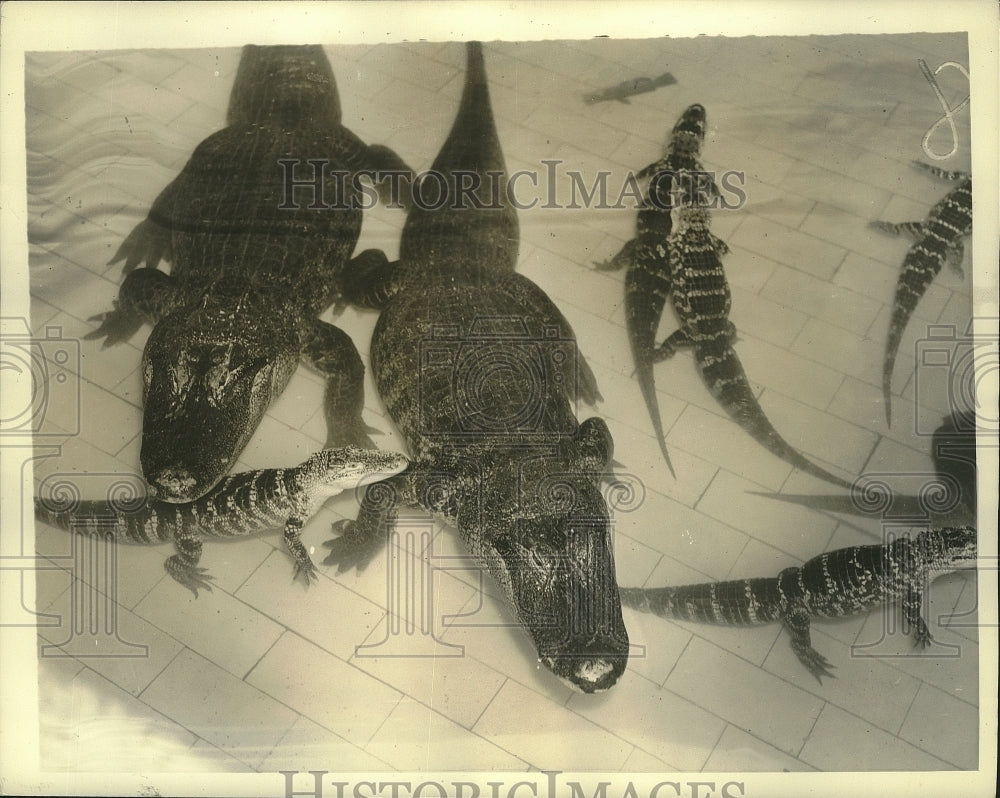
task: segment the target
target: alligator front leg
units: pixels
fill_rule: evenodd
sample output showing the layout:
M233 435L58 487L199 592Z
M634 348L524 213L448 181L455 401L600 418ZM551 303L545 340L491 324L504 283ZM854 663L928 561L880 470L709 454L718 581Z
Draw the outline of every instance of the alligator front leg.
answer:
M933 638L922 615L922 597L921 585L909 587L901 602L903 615L914 638L914 646L924 648L931 645Z
M784 617L784 622L791 634L791 647L802 664L816 677L818 682L822 685L822 676L836 677L830 670L833 666L828 660L811 646L810 623L810 617L806 608L798 607L787 612Z
M91 317L91 321L101 321L99 328L85 335L86 340L105 337L104 348L130 339L145 322L156 323L167 311L175 294L174 280L168 275L154 268L142 268L129 273L121 286L114 310Z
M374 431L365 424L362 417L364 402L364 365L352 340L346 333L333 325L315 319L306 329L302 355L313 368L327 377L325 411L328 433L326 448L336 448L348 445L354 445L366 448L376 448L368 433Z
M165 569L173 579L191 590L196 598L198 597L198 588L203 588L208 591L213 591L210 582L213 578L206 573L207 569L198 567L202 551L202 540L195 535L180 533L175 537L175 543L178 553L167 559L164 564Z
M298 516L290 516L286 522L284 529L283 538L285 545L295 561L295 568L293 580L301 575L306 585L310 584L312 579L317 577L315 566L301 540L301 532L304 525L305 519Z

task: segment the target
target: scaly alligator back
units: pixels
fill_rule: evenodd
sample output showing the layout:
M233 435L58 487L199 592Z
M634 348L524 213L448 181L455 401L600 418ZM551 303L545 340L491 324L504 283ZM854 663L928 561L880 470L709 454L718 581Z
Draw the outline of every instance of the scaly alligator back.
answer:
M635 376L651 419L658 444L670 471L674 473L667 448L658 405L653 370L655 359L655 341L664 306L671 290L672 272L666 246L672 227L672 209L675 186L674 178L679 173L701 173L703 169L699 159L705 136L706 114L703 106L694 103L683 112L670 132L663 157L647 166L638 173L637 178L650 178L637 219L636 236L612 260L598 266L602 271L626 267L625 284L626 328L635 367Z
M736 331L729 317L731 293L720 256L728 251L727 246L708 231L708 211L702 208L683 207L678 210L678 223L668 242L669 258L674 265L672 296L681 328L664 342L657 354L658 358L670 357L679 345L693 345L696 362L706 384L719 403L742 428L772 453L799 469L832 483L849 488L850 483L824 470L803 456L782 438L768 419L753 392L746 374L732 344Z
M883 545L854 546L832 551L813 558L800 567L787 567L775 578L759 578L661 588L621 588L622 604L671 619L723 625L748 626L783 620L792 634L792 646L802 663L821 681L821 675L830 675L830 664L810 646L810 617L841 618L865 611L891 601L902 600L904 614L919 644L929 644L931 637L921 613L922 594L933 575L969 567L977 555L977 534L973 526L926 529L913 539L902 537Z
M908 232L917 239L907 252L897 284L883 367L883 393L887 424L891 426L891 384L895 361L903 334L914 310L945 262L949 259L960 274L963 250L962 238L970 234L972 227L972 178L960 172L948 172L914 161L917 166L945 179L962 179L961 183L934 206L923 223L910 223L894 224L875 222L873 226L891 233Z

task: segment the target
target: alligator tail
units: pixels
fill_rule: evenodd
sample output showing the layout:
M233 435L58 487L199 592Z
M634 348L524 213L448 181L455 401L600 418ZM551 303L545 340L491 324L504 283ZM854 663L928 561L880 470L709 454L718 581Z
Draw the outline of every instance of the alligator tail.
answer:
M741 580L705 583L673 587L645 588L620 588L619 593L623 605L668 619L727 626L748 626L769 623L780 617L780 606L776 578L755 578Z
M782 438L767 417L753 393L745 372L734 349L728 344L723 347L697 347L696 360L704 379L714 396L740 426L767 449L780 458L803 471L844 488L850 488L852 484L828 472L807 459Z
M62 530L81 533L90 537L104 537L110 535L119 543L154 544L171 539L170 525L163 522L148 499L142 498L129 505L106 501L80 501L67 505L57 500L34 497L34 515L35 519ZM169 512L171 508L164 508Z
M636 377L652 423L661 452L672 475L676 476L668 452L658 404L653 371L655 343L655 338L670 286L669 276L663 271L651 269L645 261L638 261L626 272L625 285L626 319L629 339L632 351Z
M914 310L930 284L941 270L945 253L930 251L926 248L929 242L927 237L912 246L904 261L903 267L897 284L883 367L883 393L887 424L891 427L891 384L895 361L902 337Z

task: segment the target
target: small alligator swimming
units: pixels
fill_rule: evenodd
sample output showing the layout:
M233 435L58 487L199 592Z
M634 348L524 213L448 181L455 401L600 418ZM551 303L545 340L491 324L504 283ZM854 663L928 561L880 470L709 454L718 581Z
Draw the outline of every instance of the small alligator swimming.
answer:
M627 333L633 356L636 377L650 416L661 451L670 470L674 473L667 449L657 399L653 371L656 360L656 336L665 304L671 289L671 263L667 257L666 242L672 229L673 177L681 171L691 174L704 173L699 158L705 135L706 116L704 107L694 103L683 112L672 129L663 156L637 173L637 179L650 178L637 218L636 237L625 244L612 259L595 264L598 269L607 271L626 268L624 295Z
M612 687L623 673L628 657L628 638L621 616L608 511L599 483L611 459L612 437L601 418L589 418L578 425L573 409L578 395L591 404L598 396L594 377L577 353L571 328L546 293L515 270L519 240L517 217L509 203L496 201L486 175L505 175L506 168L493 117L481 44L468 43L466 83L454 125L432 167L446 185L450 198L436 211L414 202L403 230L399 262L371 269L355 286L357 298L383 307L372 338L371 359L376 386L415 457L406 472L369 491L357 520L341 524L324 563L363 567L381 548L398 503L425 508L457 527L473 556L492 574L533 640L541 663L575 688L588 693ZM472 172L482 179L473 196L461 201L457 179ZM387 485L395 492L388 502L377 500Z
M832 483L849 488L850 483L824 470L803 456L779 435L761 408L733 346L737 331L729 318L731 295L721 259L728 251L727 245L709 232L709 210L696 204L684 202L675 211L675 227L666 243L666 254L672 274L671 293L680 326L660 346L654 355L657 361L671 357L679 346L691 346L701 375L715 398L739 425L773 454L799 469Z
M192 503L165 503L143 497L129 502L84 500L64 502L57 498L36 497L34 503L35 518L55 527L92 536L110 534L117 542L135 544L174 542L178 553L165 560L164 567L171 577L198 595L198 587L211 591L210 576L198 566L202 550L202 537L238 537L282 527L284 544L295 561L295 577L301 575L307 585L315 575L315 568L299 536L306 521L326 499L354 487L369 484L401 472L408 462L404 455L367 448L345 447L322 450L294 468L259 470L228 475L209 493Z
M903 333L916 306L946 261L961 276L964 251L963 238L972 232L972 189L971 176L964 172L943 170L914 160L914 165L944 179L962 182L936 204L923 222L890 223L881 221L871 222L872 226L893 234L906 233L915 239L904 259L896 290L883 367L883 393L887 424L891 426L891 383L895 360Z
M932 638L922 614L922 598L933 574L974 567L977 554L977 532L973 526L926 529L912 540L903 536L883 545L852 546L821 554L799 567L785 568L778 576L660 588L621 588L622 604L672 619L721 625L748 626L782 621L791 634L791 647L804 666L822 683L822 676L832 676L830 662L811 646L810 618L839 618L862 612L892 601L901 600L903 615L914 636L916 645L929 646Z
M368 147L342 125L338 95L330 63L319 46L244 47L231 95L226 127L202 141L179 176L158 196L148 216L125 240L112 262L125 260L126 276L114 310L99 317L102 325L87 338L106 337L105 346L130 338L147 321L154 325L142 355L143 425L140 459L144 477L161 501L188 502L208 492L228 470L246 444L272 401L279 396L302 359L327 378L325 406L329 446L371 445L362 416L364 366L352 341L342 330L317 318L338 296L340 279L361 231L361 212L354 181L343 178L366 166L376 169L406 166L386 148ZM172 262L170 275L155 268L162 257Z
M628 104L628 97L644 93L654 92L658 87L676 84L676 79L669 73L664 73L656 78L641 77L630 79L596 93L584 94L584 103L591 104L612 100Z

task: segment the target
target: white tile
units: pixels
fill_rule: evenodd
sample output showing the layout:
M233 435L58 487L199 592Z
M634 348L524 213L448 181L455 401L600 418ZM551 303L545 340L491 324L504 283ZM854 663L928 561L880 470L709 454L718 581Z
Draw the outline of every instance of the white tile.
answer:
M293 724L297 716L292 710L262 692L189 650L184 649L142 694L143 701L201 737L242 761L256 767Z
M799 758L808 764L821 770L839 769L847 762L854 771L893 771L946 770L953 769L943 760L936 758L842 710L828 704L824 708L808 740L801 750Z
M570 709L552 704L545 699L513 681L508 681L475 725L474 730L529 764L542 770L619 770L632 749L628 743ZM600 696L591 696L588 701L595 703L601 700ZM531 724L524 723L526 716L531 718Z
M693 638L665 685L674 692L785 752L794 754L809 737L813 724L823 704L821 700L700 638Z
M724 721L687 700L635 674L627 673L613 689L598 697L574 695L567 704L568 708L600 725L607 725L611 731L644 751L664 758L675 768L682 771L700 771L723 731Z
M528 769L525 762L505 750L494 742L471 732L415 701L404 698L393 711L368 745L367 750L398 769L406 771L519 771Z
M40 674L39 728L39 751L41 768L52 771L99 772L183 772L193 769L197 759L190 750L196 738L191 732L86 668L74 676L56 681L44 678L49 668L42 667Z
M900 732L903 739L961 769L968 770L978 770L980 758L980 719L978 709L954 698L942 691L925 684L921 686L919 693L909 708L909 712Z
M293 633L286 633L255 666L246 678L246 683L358 746L364 746L381 726L400 700L401 693Z
M363 644L371 632L384 616L385 610L337 583L323 576L307 587L300 579L292 581L294 566L289 556L283 551L274 551L237 591L236 598L276 621L281 624L345 660L352 656L357 646ZM321 551L312 555L316 564L322 560ZM335 614L331 615L330 607L336 608Z
M746 771L753 772L790 772L809 771L814 770L800 761L734 726L728 724L716 747L705 764L704 770L708 772Z
M329 762L342 772L386 771L391 769L388 763L370 754L305 717L299 717L260 765L259 772L272 772L284 770L307 771Z

